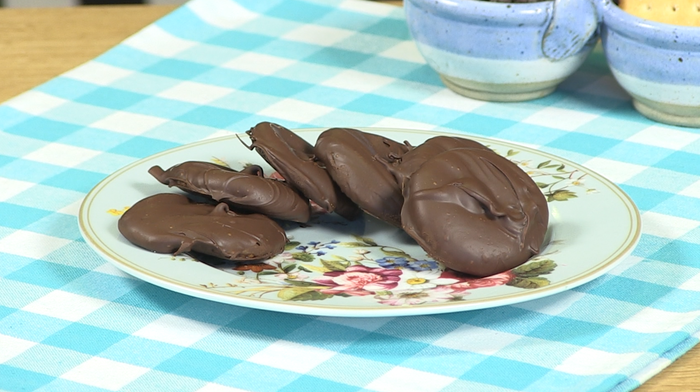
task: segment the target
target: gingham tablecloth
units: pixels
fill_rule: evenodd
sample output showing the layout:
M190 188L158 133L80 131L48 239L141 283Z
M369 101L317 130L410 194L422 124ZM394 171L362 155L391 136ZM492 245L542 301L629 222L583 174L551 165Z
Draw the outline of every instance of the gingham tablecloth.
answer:
M465 391L632 390L697 343L700 318L700 133L696 130L659 125L639 115L611 76L599 48L552 96L530 102L510 104L486 103L460 97L445 89L412 44L401 8L354 0L194 0L101 56L0 106L0 390L84 391L109 390L144 391ZM607 176L630 194L642 212L644 231L636 251L610 273L581 287L540 300L496 308L432 316L369 319L315 317L262 311L205 301L169 291L127 276L90 250L79 234L76 216L83 196L99 181L122 166L156 152L223 133L244 131L263 119L293 127L384 126L466 132L528 144L579 162Z

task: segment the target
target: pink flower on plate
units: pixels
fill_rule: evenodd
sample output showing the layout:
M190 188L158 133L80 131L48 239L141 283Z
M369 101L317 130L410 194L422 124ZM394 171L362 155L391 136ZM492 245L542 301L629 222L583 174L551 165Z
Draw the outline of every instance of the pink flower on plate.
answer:
M371 295L378 291L386 291L396 287L403 271L378 268L370 268L362 266L352 266L343 271L338 271L326 272L323 277L314 279L315 282L321 285L328 286L328 288L319 290L321 293L333 295L338 294L344 294L356 296L360 296Z
M510 282L515 276L510 270L502 273L482 278L472 278L466 275L450 270L444 270L440 278L448 278L457 279L458 282L447 286L457 292L464 292L464 291L478 288L491 287L504 285Z
M453 290L444 288L444 286L432 290L410 291L395 292L395 293L374 296L380 303L393 306L402 306L417 305L426 303L443 302L447 302L456 298L452 295Z

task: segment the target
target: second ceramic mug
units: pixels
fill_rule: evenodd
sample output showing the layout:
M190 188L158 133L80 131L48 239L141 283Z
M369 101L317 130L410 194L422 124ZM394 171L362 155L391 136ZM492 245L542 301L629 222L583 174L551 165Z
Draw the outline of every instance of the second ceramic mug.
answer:
M463 95L481 100L496 101L520 101L538 98L551 93L559 83L579 68L595 44L598 18L596 8L591 0L558 0L534 3L498 3L474 0L405 0L404 5L409 29L420 51L430 66L438 72L446 86Z
M700 27L688 26L679 26L642 19L625 12L614 3L607 0L600 0L598 4L602 18L601 33L602 43L607 61L616 80L632 97L634 106L643 115L657 121L670 124L691 127L700 127Z

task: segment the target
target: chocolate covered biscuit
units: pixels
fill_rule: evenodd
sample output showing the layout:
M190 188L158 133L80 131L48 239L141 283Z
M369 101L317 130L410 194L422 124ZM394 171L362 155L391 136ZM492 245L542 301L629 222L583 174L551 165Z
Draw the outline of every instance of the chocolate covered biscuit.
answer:
M313 146L288 129L276 124L268 122L261 122L247 132L251 140L251 145L247 148L254 149L267 162L292 186L327 211L334 212L347 219L352 220L359 216L360 210L338 187L332 180L329 174L316 159Z
M366 212L391 224L400 227L400 213L403 200L400 187L387 167L388 163L392 162L394 158L402 155L408 151L407 146L384 137L348 128L333 128L323 132L319 137L314 148L317 158L324 163L327 171L343 192Z
M186 191L210 197L215 201L228 203L231 207L264 214L273 218L301 222L308 222L310 215L310 206L307 200L283 182L262 177L262 168L254 165L246 168L244 172L240 172L221 166L206 162L190 161L174 166L165 171L159 166L152 167L149 171L158 181L170 187L174 186Z
M229 260L240 261L256 260L269 258L282 252L287 241L286 235L280 226L272 220L261 214L239 215L230 210L227 204L221 203L217 205L197 204L184 195L165 193L148 197L138 202L125 212L118 221L118 229L125 238L134 244L150 251L175 255L183 253L194 252Z
M404 189L405 198L401 216L404 230L418 242L429 255L454 270L481 277L503 272L523 263L539 252L546 232L548 221L548 209L546 199L532 179L513 163L493 152L485 149L461 148L446 151L426 161L409 178Z

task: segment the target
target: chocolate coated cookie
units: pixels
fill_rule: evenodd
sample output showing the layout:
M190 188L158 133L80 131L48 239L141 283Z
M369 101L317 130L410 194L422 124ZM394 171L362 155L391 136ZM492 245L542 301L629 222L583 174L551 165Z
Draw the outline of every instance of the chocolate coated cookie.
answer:
M489 150L484 149L463 148L446 151L426 161L410 177L404 190L405 198L401 216L405 231L419 243L429 255L454 270L481 277L503 272L523 263L539 252L546 232L548 221L548 209L545 197L531 178L512 162Z
M298 193L283 182L263 177L259 166L251 166L246 168L244 172L240 172L221 166L206 162L188 161L172 167L165 171L159 166L152 167L148 172L160 182L171 187L174 186L186 191L211 197L214 201L224 202L235 208L242 208L248 211L261 213L273 218L301 222L308 222L310 215L310 206L307 199L302 197Z
M313 146L288 129L277 124L268 122L261 122L247 132L251 139L251 145L247 148L254 149L267 162L294 188L329 212L335 212L345 218L351 220L359 216L360 210L338 187L332 180L329 174L319 163L316 159Z
M365 211L372 215L396 226L401 227L400 214L403 199L400 188L387 166L397 157L409 151L407 146L384 137L348 128L333 128L323 132L319 137L314 148L317 158L324 163L327 171L345 194Z
M165 193L148 197L138 202L123 214L118 222L118 229L125 238L136 245L154 252L174 254L196 252L220 258L237 261L245 261L269 258L282 252L287 241L286 235L280 226L272 220L261 214L239 215L229 210L228 204L222 203L215 205L193 203L186 195Z

